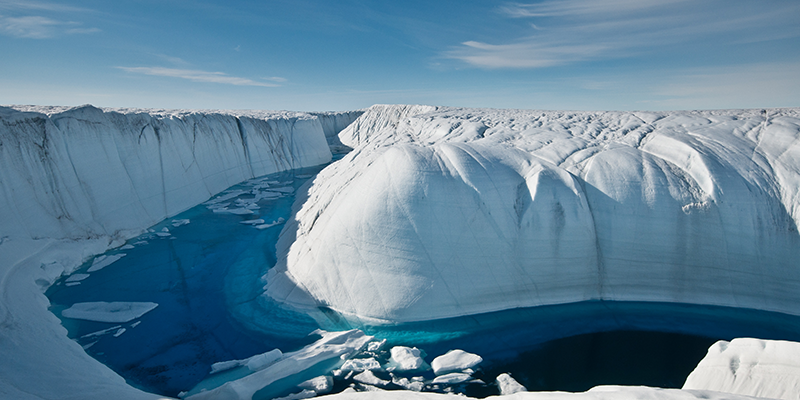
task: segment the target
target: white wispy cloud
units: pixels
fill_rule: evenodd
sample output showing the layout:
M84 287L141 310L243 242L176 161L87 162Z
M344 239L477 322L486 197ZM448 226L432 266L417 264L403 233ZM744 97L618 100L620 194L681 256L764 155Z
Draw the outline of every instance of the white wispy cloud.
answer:
M43 1L27 0L0 0L0 34L22 38L45 39L66 35L96 33L102 31L98 28L85 26L82 22L77 22L96 11L89 9Z
M485 68L531 68L557 66L586 60L624 57L642 50L664 45L704 40L713 35L748 31L749 36L758 35L749 31L768 31L772 37L795 37L800 35L800 25L786 22L788 16L800 14L800 3L785 1L762 7L746 2L731 3L719 0L700 2L685 0L548 0L537 3L507 3L497 8L498 14L511 20L520 19L529 20L531 28L527 35L506 43L492 43L476 41L466 41L446 52L445 57L460 60L474 66ZM778 21L784 21L780 33L773 29Z
M196 82L215 83L243 86L277 87L282 86L276 83L256 81L246 78L231 76L222 72L216 72L186 69L180 69L160 67L116 67L127 72L155 76L171 77L184 79Z
M0 0L0 10L33 10L40 11L63 12L88 12L93 10L83 8L55 3L30 0Z
M87 34L101 32L99 28L90 28L82 27L81 23L69 21L61 21L42 16L34 16L8 17L0 15L0 33L7 35L21 38L44 39L55 37L62 34Z
M670 106L691 104L695 108L762 107L785 107L796 106L797 94L800 90L800 76L795 72L800 70L800 62L777 62L767 63L746 64L724 68L703 68L687 71L665 79L651 88L651 92L663 98L656 103L666 106Z
M500 12L512 18L544 17L583 16L595 16L599 14L608 14L631 13L679 3L683 3L692 0L586 0L556 1L551 0L533 4L509 3L498 8Z

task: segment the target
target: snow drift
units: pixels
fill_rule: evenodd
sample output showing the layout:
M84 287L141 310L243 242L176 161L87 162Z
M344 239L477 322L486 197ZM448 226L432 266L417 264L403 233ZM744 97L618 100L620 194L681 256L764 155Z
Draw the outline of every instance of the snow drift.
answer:
M546 112L405 106L374 106L338 136L355 151L319 174L295 220L288 223L279 246L280 261L268 276L267 295L298 306L324 306L356 319L397 322L427 320L516 308L590 300L653 301L729 306L797 314L800 297L800 239L797 228L800 217L800 109L648 113L640 112Z

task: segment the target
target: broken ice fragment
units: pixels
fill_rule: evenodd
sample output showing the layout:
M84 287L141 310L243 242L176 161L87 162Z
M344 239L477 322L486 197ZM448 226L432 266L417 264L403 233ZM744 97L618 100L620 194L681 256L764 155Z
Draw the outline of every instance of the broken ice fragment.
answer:
M115 323L124 323L140 317L146 313L156 308L158 304L150 302L86 302L84 303L76 303L70 307L62 311L62 316L66 318L87 320L91 321Z
M391 383L390 381L381 379L374 375L374 373L370 370L366 370L355 376L352 378L357 382L361 383L380 387L384 387Z
M96 258L94 260L91 267L86 272L93 272L98 271L108 266L117 261L127 255L123 253L112 255L103 255Z
M498 375L496 379L497 384L500 390L501 395L507 395L519 392L527 392L526 388L515 380L507 373L503 373Z
M84 280L90 276L89 274L83 274L77 273L68 277L65 282L68 283L78 282Z
M379 369L381 368L380 363L376 359L372 358L368 358L364 359L352 359L348 360L342 365L341 370L346 371L359 371Z
M455 349L457 350L452 350L443 355L437 357L432 361L431 365L435 374L440 375L445 374L449 372L460 371L470 368L482 362L484 360L478 355L465 352L466 351Z

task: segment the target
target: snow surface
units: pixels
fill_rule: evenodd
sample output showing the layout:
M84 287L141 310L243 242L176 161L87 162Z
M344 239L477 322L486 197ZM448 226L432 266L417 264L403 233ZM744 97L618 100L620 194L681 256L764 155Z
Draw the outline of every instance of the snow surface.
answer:
M771 341L748 338L737 338L729 342L721 340L708 349L708 353L689 376L682 389L696 389L709 390L761 397L790 400L800 398L800 343L783 341Z
M376 106L339 136L330 134L356 115L276 112L223 112L18 106L0 108L0 356L0 399L160 399L134 388L68 338L41 291L92 257L121 244L153 224L205 200L226 187L257 175L314 164L331 158L327 143L356 150L319 176L298 219L287 222L282 241L284 267L268 292L294 304L329 304L343 313L408 321L420 309L425 319L519 306L491 289L520 278L521 260L536 260L544 281L520 287L534 305L585 298L652 298L731 305L734 297L747 307L782 310L796 298L797 271L785 262L794 255L798 213L798 110L649 113L573 113L453 109L421 106ZM269 380L285 376L307 380L342 362L342 342L363 346L371 339L352 333L332 333L334 344L283 354L281 360L218 390L243 398ZM746 399L708 391L599 387L585 393L516 393L510 398L663 399ZM510 241L541 240L533 249L545 255L509 254L489 269L473 270L498 254L458 253L458 267L441 265L434 252L423 262L416 252L428 245L469 251L455 232L472 237L487 248ZM336 292L345 284L363 291L352 298L362 309L321 294L308 276L293 272L304 263L320 270ZM373 271L364 270L361 255L345 275L331 274L332 266L361 249L365 257L378 257L367 250L382 249L378 258L395 257ZM322 268L308 261L311 241L327 237L321 233L327 226L339 239L342 253L335 257L331 246L313 250ZM442 398L430 392L341 393L332 398ZM478 227L495 234L480 236L455 222L453 215L474 217ZM446 224L431 236L422 235L442 209ZM671 241L688 232L685 257L680 260ZM464 291L479 299L455 307L449 302ZM659 248L665 251L651 272L646 255ZM587 270L594 273L584 281L558 281L558 276L578 276ZM436 273L435 280L410 267L422 263ZM674 267L703 253L690 270ZM300 235L289 262L290 233ZM428 191L443 203L432 210ZM666 221L673 224L655 233L646 233ZM448 199L442 193L454 188L459 196ZM398 247L386 252L389 239L398 240ZM631 230L631 221L647 222L653 222ZM758 241L748 231L763 227ZM306 295L286 295L299 286ZM631 237L641 241L641 248L630 246ZM122 327L102 334L122 334ZM398 289L382 290L387 281ZM478 205L475 216L463 214ZM505 222L519 220L510 230ZM312 376L293 375L301 369ZM336 207L343 215L333 219Z
M472 109L419 106L373 106L338 136L353 152L319 173L295 219L288 221L278 245L279 262L267 275L267 295L298 307L326 306L351 319L390 323L439 319L515 308L593 300L672 302L740 307L800 315L800 272L796 260L800 259L800 109L662 112L560 112Z
M113 371L87 355L77 343L69 339L59 320L48 310L49 302L42 292L64 274L68 274L95 255L117 246L154 224L202 202L222 190L244 180L269 173L324 163L332 158L326 139L326 132L358 116L361 112L308 114L288 112L101 109L90 106L74 107L0 106L0 309L0 365L0 399L144 399L161 398L131 387Z

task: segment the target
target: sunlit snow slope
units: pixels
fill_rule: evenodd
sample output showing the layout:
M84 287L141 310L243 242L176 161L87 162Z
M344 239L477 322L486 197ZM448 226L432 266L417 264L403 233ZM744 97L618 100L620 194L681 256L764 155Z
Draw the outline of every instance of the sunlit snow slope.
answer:
M776 311L797 315L800 298L800 239L797 228L800 214L800 109L675 112L548 112L405 106L374 106L338 136L342 142L356 150L320 173L295 221L288 223L279 246L279 265L268 275L267 295L297 305L323 305L351 317L390 321L419 321L514 308L597 299L708 304Z
M59 320L47 310L49 304L42 291L61 275L72 271L90 256L102 252L158 222L198 204L230 186L256 176L329 162L332 156L325 136L335 135L361 113L320 113L153 110L15 106L0 108L0 360L0 399L133 399L154 397L126 385L122 378L86 354L80 346L69 339Z

